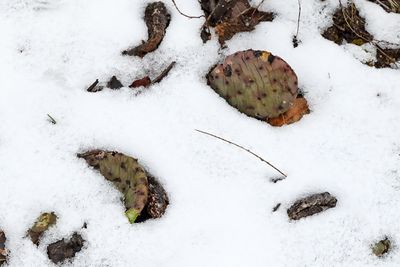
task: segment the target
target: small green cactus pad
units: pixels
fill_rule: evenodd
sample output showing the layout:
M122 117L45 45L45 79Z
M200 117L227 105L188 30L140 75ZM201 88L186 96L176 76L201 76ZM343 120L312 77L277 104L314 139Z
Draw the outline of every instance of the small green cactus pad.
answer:
M113 183L124 196L124 201L126 209L126 215L131 223L134 223L136 219L140 214L147 203L148 197L148 179L144 169L140 165L136 159L114 151L93 150L82 154L78 154L78 158L84 158L89 165L100 171L100 172L105 178Z
M40 215L34 224L28 231L28 235L33 243L36 245L39 245L39 242L40 238L46 230L48 230L51 226L55 225L57 220L57 216L52 212L50 213L44 213Z
M222 64L217 65L211 70L207 76L209 85L222 97L231 105L247 115L255 118L264 120L270 118L274 118L285 112L290 108L298 93L297 80L297 76L288 64L284 60L265 51L246 50L246 51L237 52L227 57Z
M391 241L387 238L384 239L376 243L372 246L372 250L373 254L377 256L377 257L381 257L387 253L390 249L391 245Z

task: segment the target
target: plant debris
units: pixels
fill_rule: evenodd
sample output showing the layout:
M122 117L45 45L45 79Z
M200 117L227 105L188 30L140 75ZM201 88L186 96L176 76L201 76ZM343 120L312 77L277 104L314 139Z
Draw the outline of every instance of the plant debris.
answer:
M336 206L337 199L328 192L323 192L325 193L314 194L296 201L287 211L288 216L292 220L296 220L322 212L328 209Z
M57 122L51 115L47 114L48 120L49 122L55 125L56 123L57 125Z
M275 118L267 119L267 121L270 125L279 127L284 125L288 125L298 121L305 115L310 113L310 112L306 99L302 96L298 96L293 102L292 106L284 113Z
M376 61L372 64L377 68L385 68L387 67L396 68L398 67L396 62L400 60L400 48L396 49L388 49L378 48L377 51Z
M163 72L152 81L151 80L149 76L146 76L140 79L135 80L129 87L131 88L135 88L143 86L143 87L147 87L151 85L152 84L161 82L168 74L173 67L176 63L175 61L174 61L170 63L166 69L162 71Z
M253 31L256 25L263 21L272 21L274 17L274 14L270 12L259 11L258 8L251 7L248 0L200 0L201 7L204 12L207 19L201 30L201 37L204 43L208 41L211 37L209 27L214 27L219 39L219 43L222 45L228 40L232 38L236 33Z
M147 210L148 218L158 218L163 215L169 202L165 191L160 184L156 181L154 177L150 178L144 168L140 165L136 159L114 151L93 150L78 155L79 158L85 159L88 164L99 171L107 180L112 181L114 185L124 196L124 202L126 209L125 213L131 223L134 223L142 213Z
M8 252L5 246L6 241L6 237L4 232L1 229L0 232L0 265L2 265L7 262L7 258Z
M49 245L48 245L47 249L47 253L49 258L52 262L56 264L65 261L66 259L70 259L74 257L76 253L80 252L85 242L81 235L75 232L69 240L67 240L63 239Z
M149 76L146 76L140 79L138 79L133 82L132 83L129 87L132 88L145 87L147 87L151 85L151 78L150 80Z
M153 2L146 7L144 20L145 20L148 30L148 40L140 45L122 52L123 55L135 56L144 57L148 53L153 51L157 49L160 44L165 36L166 30L170 22L171 17L163 2Z
M107 86L108 88L113 89L119 89L123 87L123 84L115 77L117 76L112 76L112 78L108 81Z
M387 12L389 12L400 13L400 0L367 0L374 3L375 3L379 5Z
M148 173L147 174L149 186L149 194L147 203L139 217L138 217L136 222L142 222L151 219L161 218L164 214L169 204L169 199L167 194L165 190L158 180L154 177Z
M88 92L94 92L101 91L102 89L101 87L97 87L97 86L99 82L98 78L97 80L96 78L95 82L92 83L87 89Z
M325 30L322 36L340 45L343 43L343 40L356 45L361 45L372 41L373 37L370 33L366 31L365 26L365 19L361 17L357 8L354 3L348 3L347 7L340 6L335 12L333 16L333 25Z
M280 208L281 204L282 203L277 203L279 204L275 205L272 211L275 212Z
M39 245L39 241L44 232L48 230L51 226L55 225L57 220L57 216L52 212L50 213L44 213L40 215L34 224L28 231L28 235L33 243L36 245Z
M372 246L372 250L373 254L377 256L377 257L381 257L383 256L390 250L391 246L391 242L387 237L383 239L376 243Z
M339 45L343 44L343 41L360 46L364 44L369 43L375 47L377 52L375 61L364 62L368 65L378 68L390 67L393 68L398 68L397 61L400 60L400 49L398 44L396 48L385 48L381 45L396 45L384 41L376 40L374 38L365 28L366 23L364 18L360 16L359 12L355 4L349 1L345 8L341 3L339 7L335 12L333 16L333 25L325 30L322 34L323 37L334 42ZM378 2L383 3L384 1L379 0Z

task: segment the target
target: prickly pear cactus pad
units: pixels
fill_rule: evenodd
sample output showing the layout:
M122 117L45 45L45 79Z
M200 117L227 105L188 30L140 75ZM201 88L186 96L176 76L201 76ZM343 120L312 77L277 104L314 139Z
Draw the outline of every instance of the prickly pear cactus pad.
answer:
M237 52L227 57L222 64L217 65L211 70L207 76L208 82L211 87L232 106L251 117L263 120L276 117L285 112L290 108L298 93L297 76L288 64L284 60L265 51L248 50Z
M40 244L39 243L40 238L46 230L47 230L56 223L57 219L57 216L52 212L50 213L45 213L41 214L32 227L28 230L28 234L32 242L36 245Z
M148 197L148 179L144 169L139 164L137 160L121 153L110 151L94 150L82 154L78 154L78 158L84 158L89 165L99 170L102 175L108 180L112 182L124 196L124 201L126 209L126 215L131 223L134 223L137 218L140 214L147 203Z

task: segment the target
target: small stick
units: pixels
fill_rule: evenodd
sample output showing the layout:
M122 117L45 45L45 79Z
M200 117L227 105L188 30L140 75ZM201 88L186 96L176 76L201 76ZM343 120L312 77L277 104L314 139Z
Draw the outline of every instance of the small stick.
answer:
M285 177L287 177L287 175L281 171L276 167L266 160L261 157L250 150L231 141L225 139L216 135L200 130L196 129L194 130L203 134L208 135L212 137L216 138L230 144L235 146L247 152L256 157L263 162L267 164Z
M174 66L176 63L174 60L159 76L152 81L152 84L161 82L165 76L167 76L170 71Z
M57 122L56 121L51 115L47 114L48 118L48 121L52 123L52 124L56 124Z
M298 16L297 25L297 29L295 37L297 39L299 32L299 27L301 15L301 4L300 0L298 0Z
M205 17L204 15L196 16L191 16L187 15L182 12L181 12L176 3L175 0L172 0L173 3L177 11L182 15L190 19L196 19L200 18Z
M90 85L87 89L88 92L95 92L96 90L95 89L96 85L100 82L99 81L97 78L94 83Z

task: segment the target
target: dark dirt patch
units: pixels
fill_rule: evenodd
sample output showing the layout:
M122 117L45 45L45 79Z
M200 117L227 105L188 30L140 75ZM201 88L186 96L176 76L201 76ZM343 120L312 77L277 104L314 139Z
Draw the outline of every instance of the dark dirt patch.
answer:
M361 45L370 42L374 39L372 35L366 31L365 26L365 19L360 16L359 12L354 3L350 3L347 7L340 6L335 12L333 16L333 25L325 30L322 36L340 45L341 45L345 39L348 43L352 43L357 45Z
M122 52L123 55L135 56L144 57L148 53L153 51L157 49L163 39L171 19L170 15L163 2L153 2L146 7L144 19L148 28L148 40L140 45Z
M333 15L333 25L325 30L322 34L323 37L334 42L339 45L343 44L344 40L345 42L360 46L367 43L372 44L376 49L377 53L375 61L365 63L365 64L379 68L383 68L387 67L394 68L398 68L397 60L400 60L400 52L399 45L391 44L387 42L374 39L373 35L368 32L365 28L366 23L365 18L361 17L355 3L348 3L347 6L340 5ZM383 45L397 46L396 49L383 47ZM378 1L382 3L385 1Z

